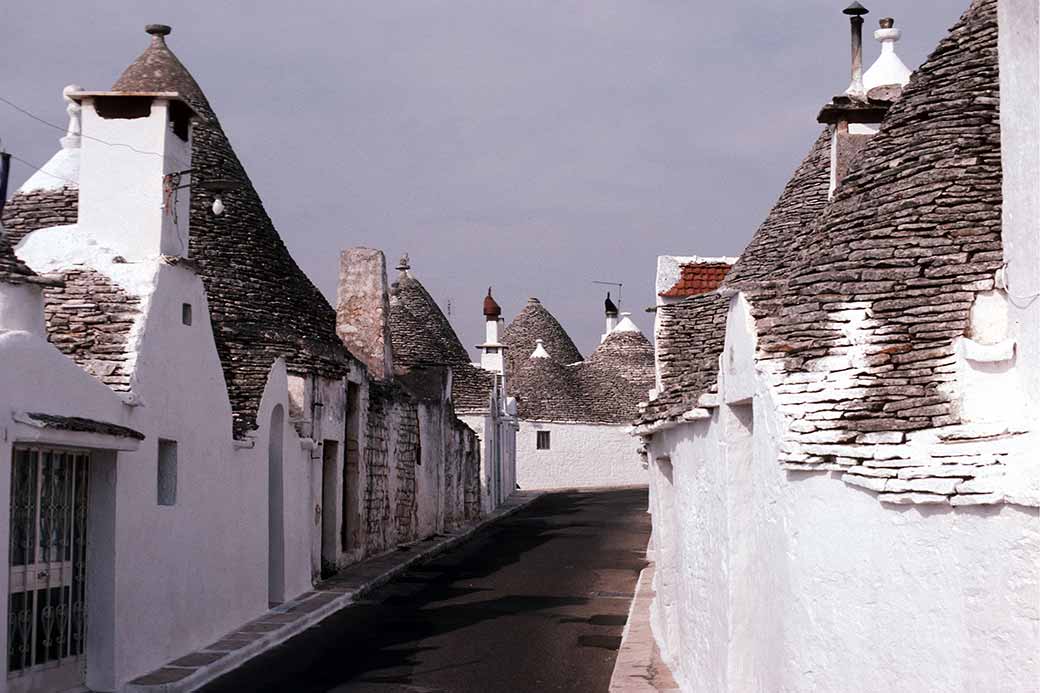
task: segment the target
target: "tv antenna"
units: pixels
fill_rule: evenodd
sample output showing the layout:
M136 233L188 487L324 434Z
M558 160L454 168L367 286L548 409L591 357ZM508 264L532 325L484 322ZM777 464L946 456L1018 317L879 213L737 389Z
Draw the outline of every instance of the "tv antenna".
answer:
M617 287L617 299L616 304L620 312L622 303L622 290L623 284L619 282L612 282L592 280L594 284L610 286Z

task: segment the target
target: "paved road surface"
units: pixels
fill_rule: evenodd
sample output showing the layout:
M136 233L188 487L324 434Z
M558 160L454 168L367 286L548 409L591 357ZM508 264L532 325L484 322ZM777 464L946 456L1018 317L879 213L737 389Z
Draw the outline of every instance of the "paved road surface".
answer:
M489 528L455 550L415 568L354 605L202 689L208 693L280 691L354 693L497 693L557 691L606 692L649 535L646 490L628 490L556 493L540 499L527 508Z

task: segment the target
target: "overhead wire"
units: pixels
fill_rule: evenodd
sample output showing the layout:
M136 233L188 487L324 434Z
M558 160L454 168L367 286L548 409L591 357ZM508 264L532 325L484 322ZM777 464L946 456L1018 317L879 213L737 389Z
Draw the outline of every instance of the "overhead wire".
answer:
M122 147L130 150L136 153L154 156L172 161L181 166L187 168L188 164L183 160L177 157L167 154L139 149L127 143L115 143L104 140L100 138L80 133L79 136L84 139L88 139L113 148ZM53 123L37 115L0 95L0 101L16 111L42 124L61 132L67 132L68 128Z

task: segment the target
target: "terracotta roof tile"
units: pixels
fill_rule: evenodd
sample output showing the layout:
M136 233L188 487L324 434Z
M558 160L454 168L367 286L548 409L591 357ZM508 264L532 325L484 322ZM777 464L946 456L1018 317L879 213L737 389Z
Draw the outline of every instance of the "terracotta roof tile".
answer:
M732 266L726 263L690 263L680 266L680 277L672 287L666 291L659 293L659 296L669 298L682 298L710 292L715 290L723 281Z

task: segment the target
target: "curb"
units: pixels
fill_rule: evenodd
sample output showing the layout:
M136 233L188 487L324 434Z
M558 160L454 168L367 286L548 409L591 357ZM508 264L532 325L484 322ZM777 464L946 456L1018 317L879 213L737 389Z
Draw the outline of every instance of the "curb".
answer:
M650 610L655 594L653 587L655 564L651 562L640 573L609 685L608 693L677 693L681 690L661 656L650 625Z
M256 657L276 647L357 601L361 597L388 582L414 565L458 546L489 525L515 514L543 496L545 492L516 492L499 508L472 524L444 534L437 538L430 538L408 545L410 550L420 549L402 560L398 551L391 551L350 566L344 572L342 581L334 578L318 585L315 589L281 605L226 635L218 642L172 661L155 670L124 685L120 690L126 693L189 693L236 669ZM244 631L252 640L229 651L216 648L223 641L230 641ZM347 587L336 582L350 582L350 572L362 572L361 581ZM364 575L366 565L377 566L375 574Z

